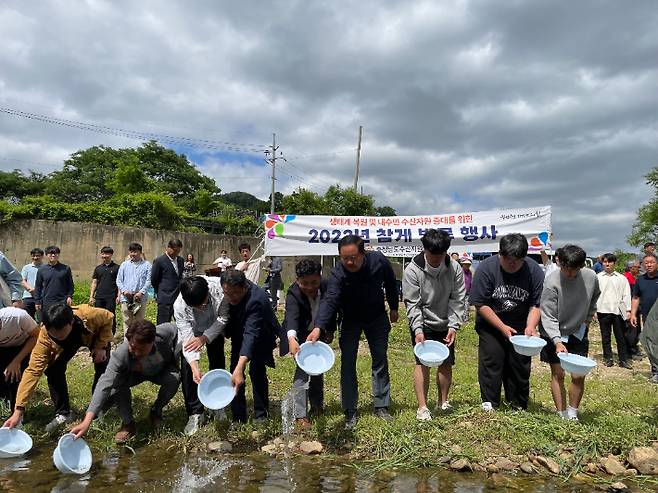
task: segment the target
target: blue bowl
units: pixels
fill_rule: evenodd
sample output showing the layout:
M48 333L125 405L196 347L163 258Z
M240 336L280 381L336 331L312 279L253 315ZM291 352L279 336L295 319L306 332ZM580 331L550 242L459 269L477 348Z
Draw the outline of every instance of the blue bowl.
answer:
M558 358L560 359L560 363L563 370L577 376L584 376L586 375L597 366L597 363L592 359L575 354L567 353L558 353Z
M212 410L222 409L229 405L235 396L236 391L231 382L231 373L223 369L215 369L204 374L198 386L197 390L198 398L205 407Z
M22 430L14 428L10 429L6 427L2 427L0 430L0 458L10 458L17 457L29 451L32 447L33 443L31 437Z
M546 344L545 340L539 337L535 337L522 335L511 336L510 340L516 352L522 355L529 356L534 356L539 355Z
M444 344L440 342L432 340L426 340L425 342L416 344L414 347L414 353L423 365L429 367L438 367L450 356L449 348Z
M82 438L76 439L72 433L67 433L61 437L56 448L53 453L53 461L58 470L65 474L84 474L90 470L92 463L92 456L90 448Z
M309 375L314 376L320 375L326 373L335 364L335 354L331 347L327 344L320 341L314 342L306 342L300 345L299 350L295 356L296 362L301 369Z

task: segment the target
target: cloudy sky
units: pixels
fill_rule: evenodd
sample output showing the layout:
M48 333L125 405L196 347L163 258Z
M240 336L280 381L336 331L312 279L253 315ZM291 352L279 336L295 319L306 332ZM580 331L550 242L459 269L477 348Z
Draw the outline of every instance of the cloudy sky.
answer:
M6 1L0 7L0 167L48 172L59 167L71 152L94 145L136 146L140 141L36 120L34 115L124 130L193 139L194 145L175 145L226 191L243 190L265 199L270 192L269 169L263 162L262 149L271 143L273 131L285 157L277 185L285 194L302 185L322 194L331 183L352 186L358 126L364 127L360 186L381 205L392 205L399 214L439 213L553 205L553 231L558 244L577 241L593 254L617 248L629 249L625 241L639 207L654 195L643 176L658 163L658 15L654 0L614 1L426 1L362 0L358 2L274 1L263 2L173 1ZM32 119L14 115L17 111L31 114Z

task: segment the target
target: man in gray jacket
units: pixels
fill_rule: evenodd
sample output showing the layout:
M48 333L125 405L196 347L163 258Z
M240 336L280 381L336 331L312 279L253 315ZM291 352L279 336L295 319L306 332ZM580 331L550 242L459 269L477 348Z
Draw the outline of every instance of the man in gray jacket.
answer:
M463 271L459 263L446 254L452 240L444 230L429 229L421 239L425 251L413 258L405 270L403 277L403 293L411 334L412 345L421 344L428 340L442 341L449 347L450 355L437 370L437 384L439 391L437 410L450 411L452 407L447 399L452 379L452 367L455 361L454 346L457 331L463 322L466 296ZM417 358L414 373L414 387L418 402L417 419L422 421L431 420L431 413L427 406L427 397L429 385L429 367L423 366Z
M541 360L550 364L551 372L551 391L558 413L563 419L578 420L578 408L584 392L584 383L585 377L572 375L568 393L568 403L564 383L565 373L560 364L558 353L572 353L587 357L589 347L588 332L591 321L596 312L597 304L600 295L599 280L592 269L585 269L586 252L580 247L575 245L566 245L561 248L559 257L560 269L545 278L540 304L541 315L540 326L540 335L548 342L541 354Z
M122 420L122 425L115 437L115 443L124 443L137 433L133 417L131 388L145 381L149 381L160 386L158 396L150 411L150 419L154 428L159 428L162 422L162 410L176 394L180 381L180 374L176 365L178 349L176 324L167 323L155 327L151 321L136 319L129 324L126 333L126 339L112 354L106 370L99 380L83 421L71 429L78 439L87 432L94 418L109 407L113 402L117 404L119 414Z

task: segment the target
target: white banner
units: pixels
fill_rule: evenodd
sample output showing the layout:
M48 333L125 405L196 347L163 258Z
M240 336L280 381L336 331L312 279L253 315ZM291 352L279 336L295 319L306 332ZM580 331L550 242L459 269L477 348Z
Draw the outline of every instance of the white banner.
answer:
M272 256L305 256L338 255L337 242L345 236L353 234L361 236L365 241L366 249L378 250L388 256L397 257L411 257L423 250L420 240L426 230L432 228L445 230L453 238L450 251L463 252L498 252L499 237L509 233L522 233L528 238L529 251L551 250L551 206L544 207L434 215L378 217L267 215L264 222L265 232L265 254Z

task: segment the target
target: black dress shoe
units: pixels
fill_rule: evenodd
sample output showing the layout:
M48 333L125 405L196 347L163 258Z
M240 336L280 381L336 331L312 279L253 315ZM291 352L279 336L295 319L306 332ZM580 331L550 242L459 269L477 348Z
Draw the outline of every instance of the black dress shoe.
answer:
M620 361L619 363L619 367L627 369L633 369L633 367L630 362L626 361Z
M614 363L612 359L607 359L604 364L606 367L610 367L614 366Z

